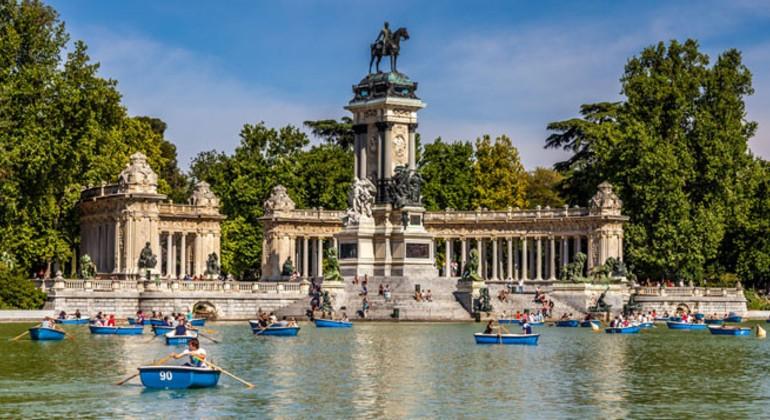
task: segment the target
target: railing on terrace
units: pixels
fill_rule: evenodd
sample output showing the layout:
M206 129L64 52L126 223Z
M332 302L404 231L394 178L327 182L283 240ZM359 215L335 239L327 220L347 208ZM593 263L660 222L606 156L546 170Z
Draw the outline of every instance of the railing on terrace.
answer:
M548 218L579 217L589 216L589 208L578 207L580 208L526 209L510 209L506 211L477 210L473 211L460 211L449 209L442 211L425 212L425 223L450 222L474 222L510 220L528 220Z
M735 288L697 287L640 287L635 287L635 292L637 296L666 297L666 296L677 297L693 297L697 296L718 297L741 297L743 293L742 289Z
M230 281L204 281L162 280L139 281L129 280L90 280L50 279L45 281L41 280L33 280L35 286L46 291L85 291L106 292L124 290L148 291L169 293L182 292L243 293L275 294L300 296L308 294L309 282L252 282Z

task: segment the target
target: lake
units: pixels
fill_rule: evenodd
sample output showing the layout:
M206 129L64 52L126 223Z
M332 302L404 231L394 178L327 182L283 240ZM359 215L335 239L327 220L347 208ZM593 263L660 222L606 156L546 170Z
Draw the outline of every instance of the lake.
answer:
M706 331L670 331L661 323L656 329L636 335L610 335L583 328L540 327L541 336L539 346L481 346L474 343L472 334L483 329L483 323L358 323L351 329L318 329L304 322L298 337L254 337L247 323L209 323L223 344L201 343L215 363L256 385L252 390L223 375L217 388L179 391L145 390L137 378L122 387L113 384L136 371L136 367L169 354L175 347L166 346L162 338L151 339L149 326L141 337L91 336L86 326L66 326L76 339L57 342L33 342L26 339L8 342L32 324L0 324L0 417L161 417L360 418L471 417L494 418L683 418L762 418L770 412L770 344L765 338L712 336Z

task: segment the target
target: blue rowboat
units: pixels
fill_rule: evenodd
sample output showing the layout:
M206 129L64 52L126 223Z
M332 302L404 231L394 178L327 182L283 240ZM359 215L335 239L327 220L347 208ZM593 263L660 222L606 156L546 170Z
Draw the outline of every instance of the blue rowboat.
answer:
M741 323L742 321L742 317L738 315L732 314L724 319L724 322L729 323Z
M143 322L137 322L136 318L130 317L128 317L127 320L130 326L131 325L142 325L144 324L144 320Z
M514 324L521 325L521 321L516 319L502 319L498 320L499 325L500 324Z
M555 325L558 327L578 327L580 323L578 320L558 320L560 321L556 321Z
M653 320L656 322L665 322L670 320L669 317L657 317Z
M705 324L694 324L682 322L667 321L667 325L669 329L680 330L706 330L709 326Z
M56 319L55 322L62 325L84 325L88 324L90 320L87 316L86 318L74 319Z
M318 328L350 328L353 326L352 322L339 321L324 319L315 319L315 326Z
M170 333L165 336L165 340L167 345L185 345L192 339L198 336L190 334L179 336L172 334L174 333Z
M585 320L580 323L581 328L582 327L589 327L589 329L592 325L592 324L598 327L601 327L601 321L597 320Z
M35 341L56 341L64 339L66 335L64 331L60 331L52 328L34 327L29 329L30 338Z
M89 327L91 334L102 335L139 335L143 334L143 326L124 326L118 327L102 326L90 325Z
M751 328L742 328L719 326L709 326L708 328L711 334L716 335L741 336L751 336Z
M706 323L704 324L711 325L722 325L724 321L721 319L707 319L703 321Z
M206 326L205 325L206 319L204 318L195 318L191 320L190 321L191 326L200 327Z
M529 345L537 345L540 334L491 334L475 333L474 336L476 344L506 344Z
M161 389L171 389L204 388L213 387L217 385L221 371L203 367L173 366L144 366L138 368L140 373L140 378L143 385L148 388Z
M258 321L249 321L252 331L255 335L272 336L297 336L300 327L293 327L273 325L263 329L259 325Z
M643 322L645 323L640 323L639 326L640 328L645 329L654 328L654 324L651 322Z
M175 330L175 328L171 326L153 326L152 329L155 335L158 336L167 334Z
M696 320L703 320L705 318L705 314L701 313L697 313L694 315Z
M537 326L543 326L544 324L544 322L542 321L537 321L535 322L530 322L529 324L534 327Z
M671 316L673 317L669 317L668 321L679 322L683 321L682 320L682 318L677 316Z
M149 321L149 325L156 326L160 326L164 325L164 319L152 318L144 321L146 322L144 323L148 323Z
M627 327L613 327L605 328L605 332L609 334L636 334L640 332L641 328L638 326L629 326Z

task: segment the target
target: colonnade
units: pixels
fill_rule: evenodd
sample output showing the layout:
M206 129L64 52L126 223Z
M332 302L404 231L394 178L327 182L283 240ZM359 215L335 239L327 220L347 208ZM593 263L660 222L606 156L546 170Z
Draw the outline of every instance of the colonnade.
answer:
M291 242L291 246L290 255L292 255L292 262L296 271L300 277L304 278L323 277L323 268L324 250L328 248L337 248L336 238L323 236L296 236Z
M576 254L580 252L588 254L588 261L591 261L591 238L584 235L540 235L536 236L468 237L454 237L436 238L436 241L445 241L443 272L443 277L460 277L468 261L471 249L475 249L479 256L478 274L485 280L517 280L553 281L558 278L564 266L571 262Z
M206 263L208 256L206 246L204 246L205 235L197 232L181 231L167 231L161 233L160 238L161 248L162 248L159 268L163 277L172 278L178 278L182 279L188 276L192 277L204 275L206 270ZM215 249L219 249L217 245Z

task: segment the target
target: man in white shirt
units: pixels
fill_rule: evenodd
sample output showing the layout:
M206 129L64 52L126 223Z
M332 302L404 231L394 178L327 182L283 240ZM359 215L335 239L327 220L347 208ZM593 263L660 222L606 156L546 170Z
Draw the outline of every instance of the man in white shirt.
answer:
M185 356L189 356L189 362L187 362L182 366L199 367L207 367L205 363L207 353L205 349L200 348L199 340L196 338L192 338L188 343L188 348L184 352L180 354L176 354L176 353L172 355L175 359L179 359Z

